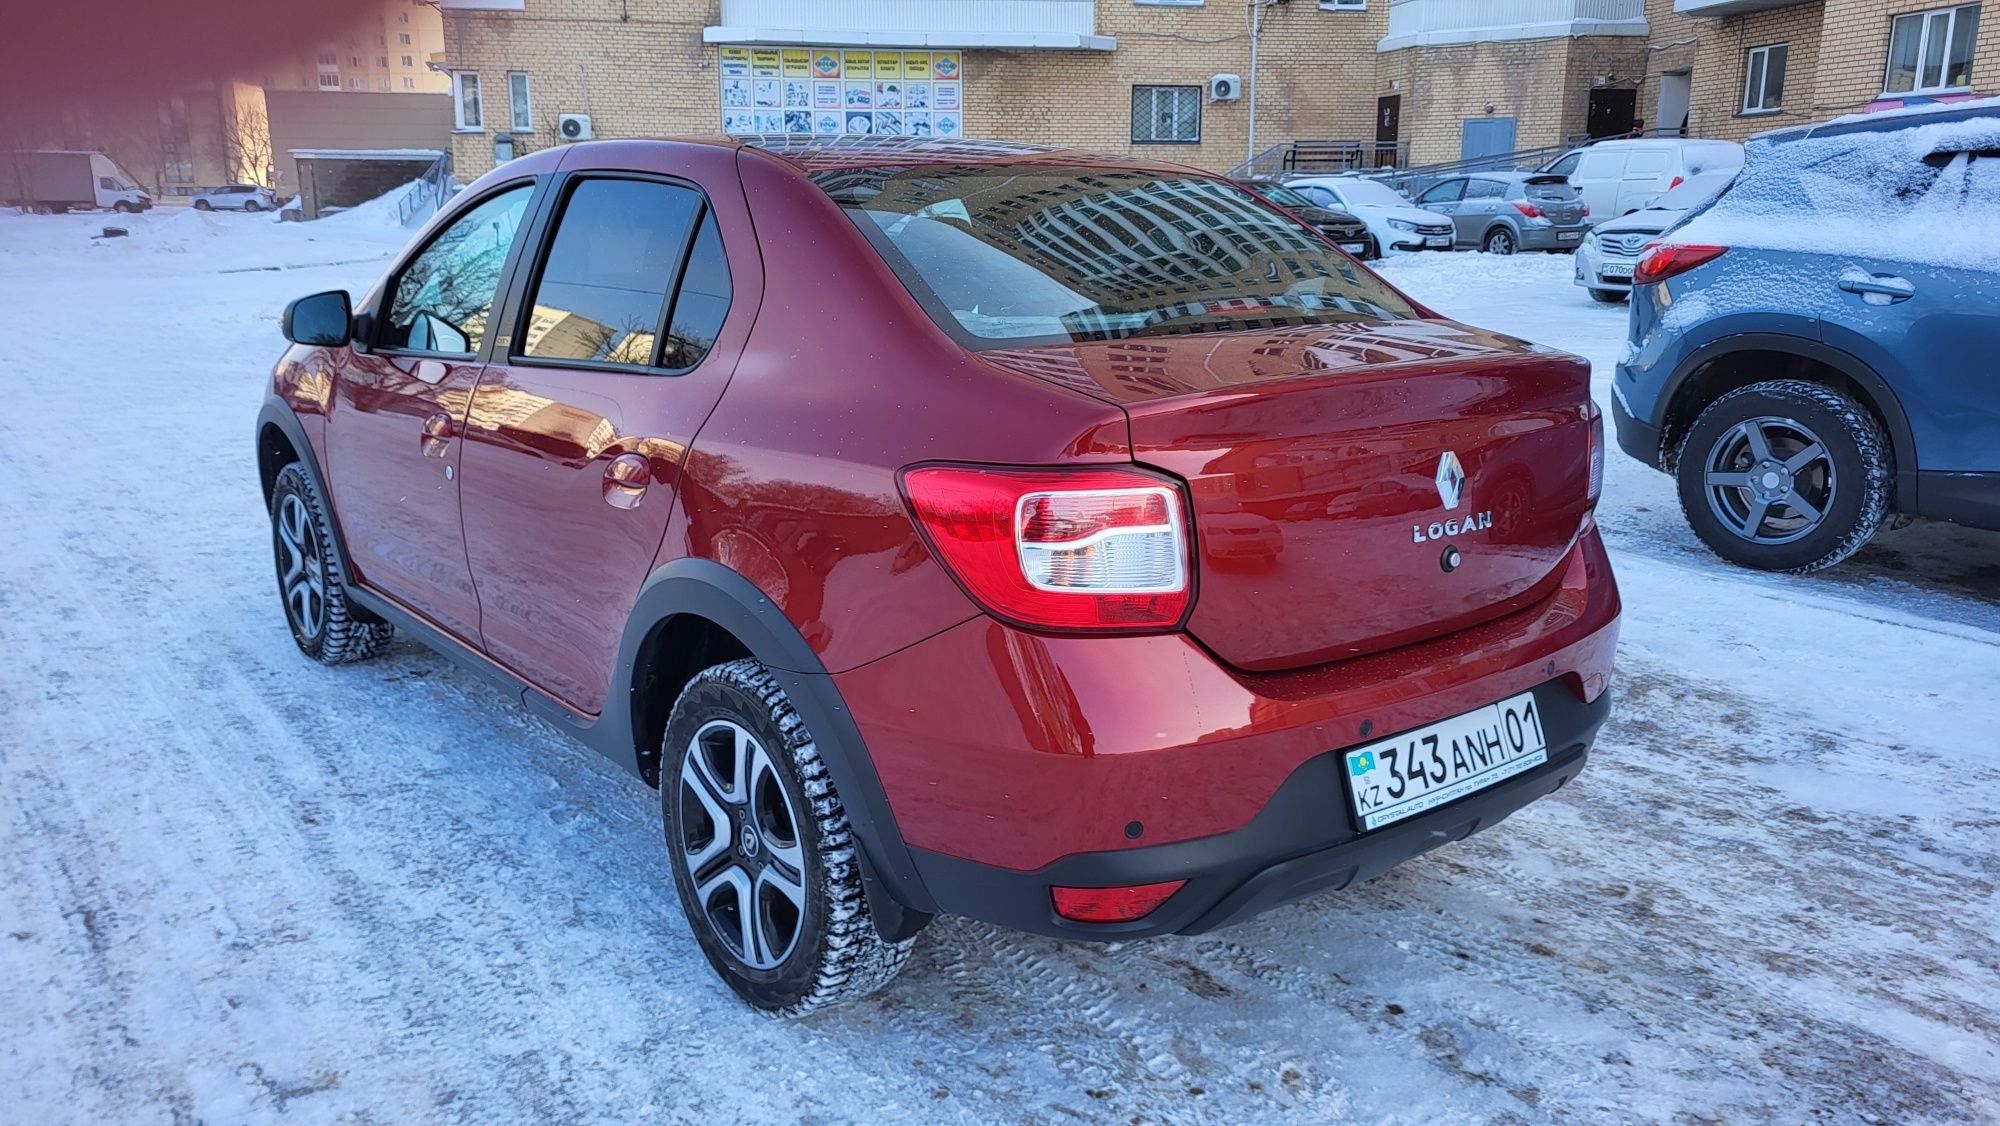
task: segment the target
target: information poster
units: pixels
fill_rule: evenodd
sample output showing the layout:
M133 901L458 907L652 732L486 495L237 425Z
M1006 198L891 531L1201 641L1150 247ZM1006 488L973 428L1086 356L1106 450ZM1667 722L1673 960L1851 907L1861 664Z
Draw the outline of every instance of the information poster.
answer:
M721 112L723 132L734 135L777 134L810 136L885 135L958 137L963 135L963 89L962 52L956 50L872 51L817 47L720 47Z

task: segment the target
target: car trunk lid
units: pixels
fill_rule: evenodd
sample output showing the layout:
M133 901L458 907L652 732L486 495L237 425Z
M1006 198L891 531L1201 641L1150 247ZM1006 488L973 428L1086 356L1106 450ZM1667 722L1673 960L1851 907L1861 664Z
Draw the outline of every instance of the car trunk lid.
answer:
M1101 396L1126 408L1136 461L1175 473L1190 485L1200 586L1188 630L1223 659L1247 671L1288 668L1342 659L1452 632L1524 607L1545 594L1589 511L1588 364L1511 338L1440 320L1412 318L987 351L982 359Z
M1540 209L1551 222L1560 226L1573 225L1583 221L1586 213L1585 204L1576 188L1564 177L1556 175L1536 175L1524 182L1523 191L1526 200Z

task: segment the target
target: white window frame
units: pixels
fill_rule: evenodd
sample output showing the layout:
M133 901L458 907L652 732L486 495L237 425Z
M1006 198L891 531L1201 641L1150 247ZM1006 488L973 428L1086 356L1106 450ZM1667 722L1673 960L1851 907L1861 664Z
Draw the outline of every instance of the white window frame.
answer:
M323 90L338 90L341 86L339 73L335 72L321 72L318 77L319 81L319 88Z
M531 80L527 71L508 71L507 76L507 85L509 109L509 131L516 134L533 132L532 97ZM519 79L521 98L516 99L515 79Z
M1883 96L1924 95L1972 91L1970 81L1963 86L1951 86L1947 82L1952 47L1958 33L1957 20L1967 9L1980 9L1980 16L1985 15L1980 4L1960 4L1899 14L1893 17L1884 74ZM1917 66L1911 90L1895 90L1890 87L1891 75L1895 64L1897 39L1900 30L1913 25L1908 21L1914 21L1917 29ZM1939 68L1936 85L1926 85L1923 80L1934 20L1938 16L1945 17L1944 44L1939 56Z
M1145 119L1148 127L1148 136L1140 136L1140 117L1135 110L1131 124L1131 143L1136 144L1199 144L1201 139L1202 107L1205 91L1199 85L1135 83L1132 89L1135 100L1140 91L1151 91L1152 107ZM1150 134L1158 115L1158 101L1163 91L1173 91L1175 97L1193 97L1195 106L1194 121L1194 133L1192 137L1161 137Z
M1175 7L1197 7L1205 5L1205 0L1133 0L1137 6Z
M478 71L451 71L455 126L456 132L483 132L483 92ZM471 101L474 119L468 122L465 112L467 103L465 95L467 80L470 80Z
M1780 112L1782 108L1783 86L1781 81L1777 92L1779 100L1776 104L1771 103L1770 62L1772 52L1781 52L1785 58L1787 75L1789 75L1789 43L1774 43L1751 48L1745 54L1744 88L1739 112L1744 115L1756 115ZM1751 79L1754 72L1757 78L1756 101L1752 101ZM1761 69L1755 65L1761 61Z
M1367 7L1366 0L1318 0L1318 6L1321 10L1330 11L1365 11Z

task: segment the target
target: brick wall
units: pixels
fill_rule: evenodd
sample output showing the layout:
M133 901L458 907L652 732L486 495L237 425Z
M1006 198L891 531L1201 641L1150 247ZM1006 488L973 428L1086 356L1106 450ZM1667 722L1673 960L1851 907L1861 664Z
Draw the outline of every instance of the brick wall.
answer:
M1858 110L1881 93L1886 71L1892 17L1898 14L1950 6L1935 0L1825 0L1821 41L1825 45L1812 95L1816 116ZM1974 55L1972 90L1990 94L2000 93L2000 4L1986 3L1982 11L1981 28Z
M1590 93L1601 77L1606 88L1633 88L1644 65L1644 41L1634 37L1589 37L1585 38L1506 41L1438 47L1410 47L1379 56L1381 92L1401 92L1404 136L1411 142L1411 164L1456 160L1460 155L1464 121L1472 117L1514 118L1517 148L1552 147L1586 131Z

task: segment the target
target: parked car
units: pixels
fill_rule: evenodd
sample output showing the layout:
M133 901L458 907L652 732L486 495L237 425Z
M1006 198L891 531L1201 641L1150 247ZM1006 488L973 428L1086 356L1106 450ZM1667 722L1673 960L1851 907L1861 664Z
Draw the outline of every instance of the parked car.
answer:
M1991 377L2000 318L2000 157L2000 114L1987 104L1836 121L1753 138L1748 163L1730 187L1671 231L1638 262L1633 289L1630 345L1613 381L1618 439L1626 453L1676 475L1683 511L1697 535L1722 558L1755 568L1805 573L1837 563L1862 547L1890 514L1936 518L2000 530L2000 389Z
M1423 209L1446 216L1453 222L1456 245L1475 247L1487 253L1509 255L1519 250L1568 251L1578 246L1588 226L1588 210L1575 189L1559 175L1512 172L1482 172L1441 180L1422 193L1415 202Z
M1380 253L1362 220L1346 212L1316 204L1294 189L1279 181L1265 178L1250 178L1235 181L1298 215L1347 252L1365 261L1379 257Z
M198 210L233 209L250 212L276 210L278 205L274 190L264 186L245 184L232 184L208 189L191 197L192 207Z
M60 213L72 210L110 209L122 213L137 213L154 207L153 198L141 188L110 158L99 152L59 150L44 150L14 154L0 154L0 201L36 212Z
M1453 244L1453 227L1448 221L1421 209L1383 181L1356 176L1334 175L1287 179L1286 184L1316 204L1349 212L1364 221L1379 251L1450 250Z
M1575 254L1574 284L1585 287L1594 300L1611 305L1627 300L1636 263L1645 249L1692 210L1717 195L1734 179L1736 171L1701 174L1670 190L1645 209L1589 228Z
M1243 188L1184 167L1026 147L907 138L832 143L616 141L551 147L500 166L449 203L356 305L340 290L293 301L256 439L283 613L300 651L329 665L374 655L397 629L427 642L660 789L670 873L700 949L751 1006L791 1014L871 991L895 974L927 920L943 911L1073 940L1199 932L1359 880L1495 822L1577 776L1605 715L1620 601L1592 513L1601 487L1602 431L1584 360L1437 317Z
M1578 189L1596 223L1623 216L1648 207L1653 200L1690 178L1706 173L1731 173L1743 165L1743 147L1735 142L1673 138L1649 138L1599 141L1587 147L1572 150L1538 171L1564 176Z

